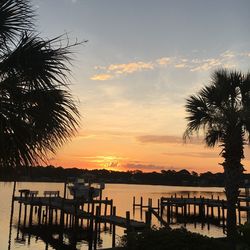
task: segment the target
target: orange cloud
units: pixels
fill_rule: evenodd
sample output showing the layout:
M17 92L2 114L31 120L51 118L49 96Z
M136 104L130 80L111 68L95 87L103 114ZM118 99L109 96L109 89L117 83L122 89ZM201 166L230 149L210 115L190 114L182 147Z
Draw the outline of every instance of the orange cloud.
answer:
M110 74L97 74L95 75L90 78L91 80L104 81L112 79L114 77Z
M171 63L171 58L169 57L163 57L156 60L156 62L160 65L166 65Z
M184 142L183 138L181 136L177 136L161 135L142 135L144 136L139 136L135 138L140 142L145 143L172 143L183 144ZM202 140L198 138L191 138L191 139L187 141L187 143L194 144L201 144L202 142Z
M199 151L201 152L186 152L170 153L165 153L163 154L167 156L180 157L197 158L214 158L218 159L219 158L219 154L218 156L217 152L205 152Z
M219 66L228 67L236 67L235 61L232 61L233 59L237 61L241 57L249 57L250 53L248 52L242 53L238 53L234 51L228 50L213 58L206 58L202 59L192 58L189 59L181 57L163 57L147 62L140 61L118 64L111 64L107 66L94 66L94 70L100 70L106 73L102 74L97 74L90 78L92 80L108 80L121 75L126 75L146 70L151 70L158 69L164 66L168 65L180 70L182 69L189 68L191 72L202 71L208 71Z
M175 68L186 68L188 66L184 63L178 63L180 64L175 64Z
M139 61L140 62L133 62L125 64L112 64L107 68L108 70L113 72L117 74L130 74L139 71L143 70L152 69L154 68L154 66L151 62L147 63Z

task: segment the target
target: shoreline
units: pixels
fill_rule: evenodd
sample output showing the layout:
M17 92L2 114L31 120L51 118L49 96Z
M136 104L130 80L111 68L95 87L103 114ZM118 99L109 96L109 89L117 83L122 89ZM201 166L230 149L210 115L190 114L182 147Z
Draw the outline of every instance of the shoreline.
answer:
M124 185L122 184L131 185L139 185L156 186L181 187L186 188L184 187L189 187L212 188L224 188L224 186L223 185L219 186L211 185L187 185L179 184L173 185L169 184L153 183L144 183L126 182L118 182L106 181L105 184L115 184ZM16 181L18 184L18 182L27 183L65 183L65 181L61 180L0 180L0 183L11 183ZM96 183L98 182L94 182L92 183Z

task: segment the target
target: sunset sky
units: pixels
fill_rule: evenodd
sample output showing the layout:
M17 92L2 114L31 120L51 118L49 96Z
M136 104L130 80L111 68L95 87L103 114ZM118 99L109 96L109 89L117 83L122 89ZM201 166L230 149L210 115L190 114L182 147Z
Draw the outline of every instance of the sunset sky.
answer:
M187 97L196 92L205 84L209 83L211 72L215 69L222 67L241 70L245 72L250 69L250 35L249 31L250 17L250 0L242 0L122 0L32 0L38 13L37 30L41 36L51 38L66 33L72 42L88 40L87 44L75 48L74 60L70 79L72 92L78 102L81 115L81 127L77 135L60 149L56 155L51 157L50 163L58 166L88 168L104 168L116 170L128 170L159 171L163 169L172 169L179 170L185 168L191 171L203 172L207 171L218 172L223 170L218 164L223 160L218 156L221 148L209 149L202 142L202 135L185 144L181 139L186 126L184 105ZM246 158L244 162L246 169L250 172L250 150L246 148Z

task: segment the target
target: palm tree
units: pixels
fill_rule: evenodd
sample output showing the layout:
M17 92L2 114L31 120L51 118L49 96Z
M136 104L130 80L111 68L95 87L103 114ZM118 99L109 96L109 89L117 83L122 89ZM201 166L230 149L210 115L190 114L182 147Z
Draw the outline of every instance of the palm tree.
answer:
M35 35L33 24L34 18L34 13L29 0L1 0L0 5L0 167L15 167L25 165L31 165L46 160L48 153L54 153L57 147L61 146L69 137L75 133L78 126L79 113L69 90L67 82L67 75L69 72L71 49L75 44L71 45L67 43L66 46L62 46L62 36L51 40L45 40Z
M190 96L187 100L186 106L186 110L188 114L186 118L188 122L184 137L188 137L199 130L203 130L205 135L205 143L210 147L214 147L218 142L222 150L221 154L224 159L222 165L224 169L225 179L225 189L227 200L227 234L229 239L233 241L237 235L236 220L236 205L239 193L240 184L242 180L244 168L240 161L244 158L244 145L250 140L250 73L244 74L237 71L230 71L225 69L221 69L213 73L210 85L203 88L195 95Z

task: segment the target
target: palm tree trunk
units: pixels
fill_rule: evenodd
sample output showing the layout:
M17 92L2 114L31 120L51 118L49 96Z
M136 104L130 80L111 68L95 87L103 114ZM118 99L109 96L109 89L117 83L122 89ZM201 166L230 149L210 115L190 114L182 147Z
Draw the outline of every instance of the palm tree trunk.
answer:
M226 159L223 164L225 176L225 189L227 200L227 236L231 244L231 249L235 249L236 242L237 236L237 230L236 209L236 205L238 200L240 184L243 176L244 169L240 159L244 158L243 150L244 148L244 143L242 134L242 130L235 128L229 132L227 137L224 142L224 148L222 156Z
M224 168L226 180L225 187L226 194L227 200L227 234L228 238L230 241L234 241L237 236L237 235L236 206L238 198L239 192L240 181L242 173L242 171L240 171L240 167L227 167L225 166Z

